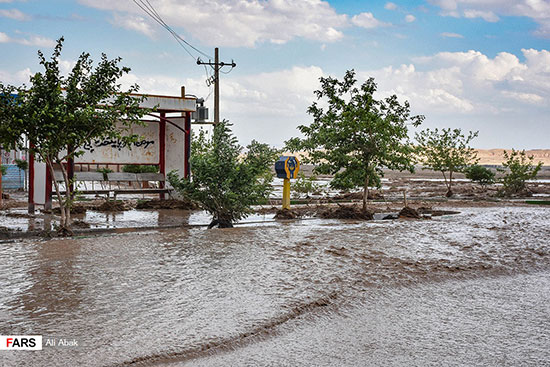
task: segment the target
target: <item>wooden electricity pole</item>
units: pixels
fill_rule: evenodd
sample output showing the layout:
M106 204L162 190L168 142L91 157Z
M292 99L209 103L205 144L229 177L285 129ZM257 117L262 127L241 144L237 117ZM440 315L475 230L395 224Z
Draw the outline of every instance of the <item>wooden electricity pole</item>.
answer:
M219 62L219 49L215 47L215 57L214 62L209 61L204 63L200 58L196 60L198 65L208 65L214 68L214 123L216 124L220 122L219 94L219 70L225 66L231 66L232 68L236 67L236 63L233 61L230 63Z
M219 123L220 119L219 100L219 49L215 47L215 57L214 76L215 80L214 91L214 121L216 124Z

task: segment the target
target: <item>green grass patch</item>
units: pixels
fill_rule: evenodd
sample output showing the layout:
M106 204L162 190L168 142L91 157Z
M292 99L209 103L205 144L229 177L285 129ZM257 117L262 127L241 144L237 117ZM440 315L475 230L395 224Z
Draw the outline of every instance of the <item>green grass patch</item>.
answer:
M528 204L541 205L550 205L550 201L538 201L532 200L531 200L524 201Z

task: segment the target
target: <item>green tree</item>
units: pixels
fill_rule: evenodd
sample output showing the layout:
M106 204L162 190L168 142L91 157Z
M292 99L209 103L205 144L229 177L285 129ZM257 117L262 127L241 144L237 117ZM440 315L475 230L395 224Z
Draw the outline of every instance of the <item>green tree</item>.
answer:
M504 152L504 156L505 162L502 163L503 168L497 168L498 171L504 174L500 181L502 182L503 187L499 192L500 195L505 196L510 196L520 194L526 190L526 182L529 180L535 179L542 166L543 162L540 162L536 165L534 165L534 156L527 156L525 150L519 151L512 149L511 153Z
M322 100L328 107L322 109L316 101L306 111L313 116L313 121L309 126L303 125L297 127L305 138L293 138L286 142L287 149L293 151L306 151L308 155L304 162L316 164L314 171L320 174L332 174L331 187L341 189L363 187L363 210L366 210L369 186L380 186L380 179L383 175L383 168L414 171L413 148L409 143L407 122L411 122L413 126L419 126L425 116L411 116L409 103L400 104L395 95L379 100L373 97L378 87L372 77L359 86L356 86L355 71L347 71L342 81L332 77L320 78L321 89L314 92L318 100Z
M495 181L495 173L488 168L475 164L477 165L472 165L466 168L464 172L466 177L472 181L478 183L482 186L493 184Z
M168 178L171 185L182 195L198 203L200 207L214 216L208 228L216 226L223 228L232 227L234 222L244 218L252 212L251 206L267 198L272 190L271 184L273 177L271 170L279 152L265 144L254 141L247 147L247 152L242 155L243 147L238 144L236 137L232 135L229 124L224 121L214 127L211 140L202 131L192 144L192 152L190 160L192 175L191 179L181 178L173 171L169 173Z
M40 161L45 162L52 176L56 166L61 170L65 187L69 188L71 183L64 162L83 153L82 146L100 138L120 139L127 144L137 140L138 136L129 133L133 124L141 124L140 119L147 111L139 108L140 100L129 94L138 91L138 86L134 86L124 93L117 81L124 74L130 72L129 68L119 66L120 58L109 60L104 53L101 60L94 69L89 53L82 53L68 76L60 75L59 60L64 39L60 37L50 60L46 59L41 51L38 51L39 60L45 71L32 75L30 87L17 87L0 84L0 142L9 148L27 149L23 141L24 135L32 143L28 149ZM70 234L71 217L70 212L75 193L62 193L59 183L54 179L55 190L61 211L60 233Z
M440 130L436 128L433 130L427 129L416 134L416 139L418 143L418 158L424 165L424 169L442 172L447 190L446 196L450 198L453 194L452 190L453 174L463 172L471 164L475 164L478 160L476 151L468 145L474 138L478 136L478 132L469 132L468 136L465 136L460 129L444 129Z

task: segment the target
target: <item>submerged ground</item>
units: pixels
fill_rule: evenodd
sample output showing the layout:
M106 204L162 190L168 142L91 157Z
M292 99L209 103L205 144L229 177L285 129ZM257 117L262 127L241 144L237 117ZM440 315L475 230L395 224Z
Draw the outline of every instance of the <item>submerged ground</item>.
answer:
M424 220L372 221L312 220L242 225L233 229L174 229L46 241L22 240L0 245L0 334L34 334L57 338L76 338L80 347L46 347L40 352L0 352L0 365L54 366L180 365L199 366L244 365L264 366L453 365L506 366L550 364L550 250L549 206L524 207L504 203L489 207L462 206L461 214Z

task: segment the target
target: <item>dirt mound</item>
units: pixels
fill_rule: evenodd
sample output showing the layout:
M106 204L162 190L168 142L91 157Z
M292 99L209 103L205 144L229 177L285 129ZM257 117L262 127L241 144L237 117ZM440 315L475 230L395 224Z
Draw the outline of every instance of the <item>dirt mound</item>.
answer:
M109 201L105 201L100 205L96 207L96 210L109 212L124 211L132 208L126 203L122 201L118 200L117 201L111 200L107 200Z
M368 210L363 211L362 209L356 206L339 206L335 208L330 207L322 210L318 213L318 216L325 219L351 219L372 220L374 217L372 212Z
M9 212L5 214L6 217L17 218L35 218L35 215L26 213L15 213Z
M363 193L361 190L360 192L356 192L346 193L340 195L336 195L334 199L339 200L362 200L363 198ZM384 199L383 195L380 191L376 191L370 190L368 194L368 199L371 200L375 200Z
M278 210L274 217L276 219L295 219L299 218L303 215L297 211L296 211L289 209L281 209L283 210Z
M430 207L419 207L417 210L418 213L422 215L430 215L433 217L437 216L450 215L460 214L461 213L457 211L443 210L435 210Z
M86 213L87 208L81 205L76 205L71 208L71 213L74 214L82 214ZM56 207L52 209L52 213L55 214L61 214L61 211L59 207Z
M136 206L136 209L177 209L190 210L197 209L197 205L189 200L174 200L176 199L163 200L155 199L157 200L139 201Z
M407 218L420 219L421 217L419 213L414 209L410 207L406 206L399 212L399 218Z
M72 222L72 226L76 228L90 228L90 224L84 221L80 220L75 220Z

